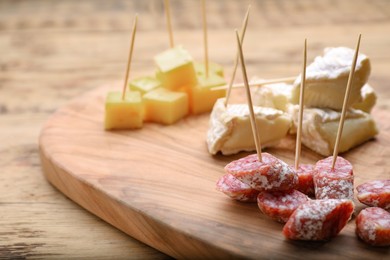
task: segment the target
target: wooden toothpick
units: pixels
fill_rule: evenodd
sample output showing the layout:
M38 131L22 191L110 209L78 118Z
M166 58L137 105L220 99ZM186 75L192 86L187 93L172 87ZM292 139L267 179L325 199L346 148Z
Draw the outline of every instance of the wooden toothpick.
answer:
M170 43L170 47L173 48L174 46L173 34L172 30L170 10L170 0L164 0L165 10L166 16L167 28L169 36Z
M126 72L123 89L122 92L122 101L123 99L124 101L126 92L128 79L129 77L130 70L132 58L133 49L134 45L135 36L137 27L138 15L139 14L136 14L134 19L132 35L131 37L129 54L127 64Z
M238 47L239 51L242 70L243 77L246 89L246 93L248 102L248 106L250 114L250 116L252 131L255 142L256 149L259 161L262 162L261 147L261 143L260 136L258 131L254 112L253 107L250 90L248 82L247 74L245 64L240 38L238 32L237 28L235 31L236 33Z
M335 164L337 159L340 142L340 141L342 134L345 117L347 108L347 105L352 87L351 88L354 76L356 64L358 56L359 48L360 46L361 34L359 34L355 52L349 76L346 90L344 98L341 116L338 129L336 140L334 148L332 164L332 168L330 169L334 170Z
M206 9L206 5L205 0L203 0L201 1L202 5L202 13L203 27L204 45L204 56L205 74L206 78L208 78L209 74L209 65L208 52L208 48L207 29L207 24Z
M239 50L237 50L234 66L232 74L228 87L224 86L223 87L218 89L223 89L227 88L227 91L225 101L225 106L227 106L228 102L229 98L230 100L231 91L235 77L238 65L239 59ZM248 8L242 25L240 38L241 40L241 44L242 44L244 39L248 21L250 9L251 5L248 5ZM213 88L213 90L218 90L215 88Z
M301 150L301 145L302 125L303 118L304 100L304 92L306 75L306 71L307 51L307 40L306 38L304 42L303 61L303 65L301 79L300 91L299 108L298 126L297 133L296 141L295 162L295 170L298 170L300 160Z
M268 79L262 80L258 80L250 82L249 83L249 87L255 87L269 84L280 83L284 83L291 84L295 81L296 77L288 77L284 78ZM246 84L242 83L238 83L240 84L235 84L230 87L230 85L228 86L224 85L226 86L215 87L211 89L213 90L229 89L234 88L244 88Z

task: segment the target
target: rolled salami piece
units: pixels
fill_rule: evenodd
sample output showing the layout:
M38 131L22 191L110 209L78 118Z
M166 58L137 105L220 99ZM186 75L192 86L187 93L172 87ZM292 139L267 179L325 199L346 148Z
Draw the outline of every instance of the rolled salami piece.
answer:
M296 190L292 190L288 192L271 192L263 191L258 194L257 200L258 206L263 213L273 219L279 222L284 223L288 220L292 213L302 204L310 200L308 196Z
M283 161L267 153L262 153L262 162L259 161L256 153L231 162L225 166L225 171L233 175L239 180L253 188L260 191L289 191L295 188L298 182L298 177L294 170Z
M378 207L371 207L362 210L358 215L356 219L356 232L359 237L365 242L371 245L376 246L390 246L390 213L383 209Z
M356 189L358 192L357 197L360 202L369 206L376 207L380 207L386 210L390 210L390 179L386 180L376 180L364 183L356 187Z
M259 191L256 190L252 188L248 185L240 181L231 174L224 174L218 181L216 187L217 189L233 199L238 201L245 202L256 202Z
M331 156L325 159L318 161L315 166L315 174L313 175L313 179L315 190L315 195L316 199L348 199L353 200L354 190L354 182L353 169L351 164L345 159L341 157L337 157L334 169L333 170L331 166L333 157Z
M328 240L337 235L347 223L351 216L354 210L354 205L352 201L344 199L343 200L335 199L326 199L324 200L311 200L300 205L293 213L288 220L283 229L283 233L286 238L293 240L300 240L321 241Z

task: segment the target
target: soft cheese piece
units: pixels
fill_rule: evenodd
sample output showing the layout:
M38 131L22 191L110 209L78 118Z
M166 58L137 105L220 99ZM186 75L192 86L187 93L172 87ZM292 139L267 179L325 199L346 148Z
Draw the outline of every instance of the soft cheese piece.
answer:
M302 143L312 150L324 156L332 156L335 143L341 113L330 109L306 108L304 111L302 126ZM346 114L339 150L340 153L345 152L366 141L378 134L377 127L371 115L359 110L350 109ZM297 127L298 121L298 114L299 108L297 105L290 108L290 114L293 119L294 126Z
M224 104L224 98L220 98L216 102L210 115L209 128L207 135L207 141L208 149L211 154L215 154L220 151L225 155L234 154L243 151L252 151L256 149L252 133L248 107L246 104L229 104L226 108ZM271 108L255 106L254 109L257 125L261 136L262 147L268 147L276 144L286 135L291 123L291 118L285 112Z
M291 103L292 93L294 86L290 84L282 83L278 83L276 84L272 84L261 86L257 88L253 95L253 99L254 105L265 107L269 107L284 111L285 112L287 111L288 107Z
M365 84L362 88L361 91L361 95L362 101L356 103L352 105L352 108L361 110L369 114L376 103L377 98L376 94L374 90L369 84Z
M336 48L326 48L324 52L324 56L319 56L315 58L314 62L309 65L306 70L306 79L304 103L307 107L329 108L337 110L341 110L350 70L354 54L354 50L344 47L338 47ZM357 102L360 101L361 95L360 90L367 81L370 74L371 68L369 58L365 55L360 53L357 61L351 93L349 99L348 107ZM297 104L299 100L299 92L301 80L301 75L299 75L294 83L294 87L292 95L292 102Z

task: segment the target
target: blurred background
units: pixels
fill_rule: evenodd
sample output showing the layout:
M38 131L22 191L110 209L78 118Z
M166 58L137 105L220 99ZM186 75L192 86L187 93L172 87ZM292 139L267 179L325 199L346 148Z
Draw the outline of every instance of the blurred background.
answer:
M0 199L0 257L61 257L138 258L160 259L166 256L138 242L102 221L69 200L50 185L42 176L39 158L38 137L42 125L53 112L71 99L104 84L124 79L125 70L132 23L135 13L139 13L139 24L136 38L131 77L154 73L153 56L169 47L162 0L32 0L0 0ZM210 60L222 64L225 68L225 76L229 79L236 49L234 29L239 28L249 3L252 7L244 47L249 77L256 75L265 78L297 76L301 68L303 39L308 37L308 64L327 46L344 46L354 48L358 33L363 33L361 51L371 57L373 70L369 83L379 92L378 108L388 110L390 94L386 89L389 85L390 55L390 1L386 0L294 0L207 0ZM203 45L200 0L171 0L172 23L175 43L184 45L196 60L203 60ZM241 81L240 71L236 80Z

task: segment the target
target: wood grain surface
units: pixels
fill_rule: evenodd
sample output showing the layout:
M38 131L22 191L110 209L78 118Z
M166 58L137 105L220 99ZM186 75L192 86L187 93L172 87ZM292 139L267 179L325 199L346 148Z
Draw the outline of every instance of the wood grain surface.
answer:
M133 76L153 72L152 56L168 46L161 1L156 0L144 1L95 1L3 0L0 4L0 45L1 49L0 68L0 163L2 171L0 175L1 202L0 221L0 257L83 258L139 258L158 259L167 257L124 234L86 211L69 200L46 182L42 176L38 150L38 134L49 115L72 99L107 82L123 79L133 12L140 13L139 31L135 48ZM300 70L302 38L309 37L309 61L326 46L352 46L359 31L363 33L362 51L371 57L373 69L370 81L380 95L374 114L380 129L379 141L388 139L390 127L383 111L388 111L390 94L387 90L389 86L390 55L388 51L390 44L390 2L385 0L311 1L307 0L289 1L264 0L260 1L208 0L208 7L211 14L208 18L211 60L224 64L228 76L233 58L231 54L234 49L234 38L230 33L235 27L239 27L247 4L252 3L252 13L244 49L247 54L248 73L266 78L295 75ZM198 1L171 0L176 42L182 42L197 60L202 58L200 17L197 12ZM385 163L384 150L379 148L372 161L379 165ZM351 160L359 160L359 155L355 154ZM367 167L363 170L368 173L372 171ZM316 160L308 156L307 161ZM385 140L383 146L389 146Z

